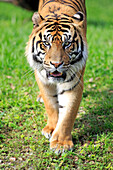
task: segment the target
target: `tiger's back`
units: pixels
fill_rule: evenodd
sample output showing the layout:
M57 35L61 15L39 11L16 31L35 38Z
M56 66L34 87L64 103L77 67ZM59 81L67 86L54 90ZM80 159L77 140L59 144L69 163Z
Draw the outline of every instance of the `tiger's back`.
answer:
M39 2L39 13L35 12L32 18L34 26L33 30L30 36L26 49L26 53L28 61L31 66L35 71L35 76L45 105L46 111L48 115L48 121L46 127L42 130L42 134L46 136L47 138L51 137L50 144L50 148L55 150L56 152L60 152L67 149L72 149L73 145L71 133L80 103L82 97L83 87L83 78L87 56L86 26L86 15L85 0L44 0Z
M64 5L71 8L72 10L73 8L76 12L80 11L84 13L86 13L85 2L85 0L43 0L39 2L39 7L38 11L40 12L44 6L46 6L48 4L52 6L53 5L49 4L53 2L54 4L56 2Z
M54 12L60 15L63 13L67 15L68 16L72 16L79 11L80 11L85 15L84 22L85 26L84 27L85 34L86 32L86 13L85 0L42 0L44 1L40 1L39 4L39 8L38 10L43 17L44 17L48 14L50 13L54 13Z

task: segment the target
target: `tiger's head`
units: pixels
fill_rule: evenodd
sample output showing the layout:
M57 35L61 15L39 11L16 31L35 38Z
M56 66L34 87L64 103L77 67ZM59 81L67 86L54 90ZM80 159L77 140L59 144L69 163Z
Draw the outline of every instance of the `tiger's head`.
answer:
M34 27L32 32L29 38L29 41L26 48L26 53L28 61L31 67L35 70L37 70L38 75L43 82L59 83L63 82L68 81L69 77L73 77L77 75L75 74L84 67L87 57L87 49L84 24L84 14L80 12L78 12L73 16L68 16L64 14L60 15L48 15L44 18L37 12L35 12L32 18L33 23Z

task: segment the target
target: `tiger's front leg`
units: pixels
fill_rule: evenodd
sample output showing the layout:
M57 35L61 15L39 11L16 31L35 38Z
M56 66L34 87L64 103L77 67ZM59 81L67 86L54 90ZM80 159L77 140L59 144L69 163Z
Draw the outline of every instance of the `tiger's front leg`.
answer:
M47 125L42 129L42 133L46 138L50 138L52 133L56 127L58 120L58 103L57 98L54 97L54 96L56 93L56 86L51 84L45 84L41 82L37 75L37 73L35 70L35 77L39 87L41 94L41 96L44 102L45 107L48 117Z
M71 133L74 123L75 119L77 115L78 109L81 101L83 89L83 84L82 85L81 87L80 83L76 88L71 91L67 91L62 94L59 94L58 98L59 104L59 117L57 125L52 135L50 142L50 148L54 150L55 150L56 153L60 153L64 151L65 150L70 150L72 149L74 145L73 145ZM83 79L82 82L83 83Z

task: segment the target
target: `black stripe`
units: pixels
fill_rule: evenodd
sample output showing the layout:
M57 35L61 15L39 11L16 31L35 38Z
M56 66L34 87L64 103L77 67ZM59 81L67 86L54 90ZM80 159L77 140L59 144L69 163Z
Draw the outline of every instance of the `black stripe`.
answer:
M64 16L69 17L70 17L70 16L64 13L62 13Z
M78 36L80 36L81 44L81 51L84 51L84 45L81 35Z
M56 28L52 30L47 30L48 34L50 32L54 32L56 29Z
M68 35L66 34L62 34L65 35L68 40Z
M67 4L67 6L68 6L74 9L75 11L75 9L72 5L71 3L65 1L65 0L61 0L63 1L61 2L63 4L62 2L64 2L64 5Z
M68 23L66 22L70 23L73 23L73 21L69 21L68 19L66 20L60 21L60 25L63 23Z
M79 43L77 38L76 42L73 38L73 41L71 42L76 43L77 47L77 52L79 48Z
M54 0L50 0L44 4L43 3L43 7L47 4L51 2L54 2Z
M58 25L58 23L54 22L56 23L53 23L49 25L48 24L45 28L47 29L53 26Z
M39 36L42 41L42 33L40 31Z
M79 45L78 38L75 42L77 45L77 52L79 48Z
M46 19L48 20L45 21L49 22L53 22L53 21L55 18L55 16L48 15L51 17ZM61 19L56 19L57 21Z
M73 47L69 50L74 51L75 49L75 44L73 44Z
M47 37L52 35L50 34L48 34Z
M71 0L78 9L80 11L82 10L81 4L76 0L76 2L74 2L73 0ZM78 2L79 6L77 5ZM76 2L77 2L77 3Z
M45 18L49 17L51 15L46 15ZM49 22L51 21L47 20L45 21Z
M69 40L71 37L71 35L69 35L68 38Z
M32 42L32 54L34 51L34 43L36 36L34 36Z
M55 33L52 38L52 43L54 40L55 36L57 36L57 35L61 37L62 38L60 34L56 33L58 34Z
M53 97L58 97L57 93L56 95L53 95Z
M41 41L37 41L36 44L36 50L37 48L39 43L43 42Z
M38 47L38 40L36 43L36 50Z
M40 50L40 53L39 51L37 55L40 56L40 54L44 55L46 53L42 53Z
M72 87L70 89L64 90L57 95L61 95L67 91L71 91L72 90L79 84L82 77L83 69L82 72L77 83Z
M64 29L60 29L60 31L65 32L69 33L68 32L70 31Z
M60 105L59 104L59 108L64 108L64 106Z
M47 36L45 35L44 34L44 39L47 40Z
M47 21L44 26L44 27L48 26L48 25Z
M74 9L75 11L76 9L71 5L66 5Z
M77 0L76 1L79 5L83 12L84 12L84 9L82 7L84 6L81 6L80 2ZM81 11L81 10L80 9L80 11Z
M40 60L37 58L37 55L33 55L33 60L37 62L38 63L42 64L44 62Z
M52 29L56 29L55 25L54 27L53 25L51 28L52 31Z
M66 24L60 24L62 27L70 29L70 26Z
M40 49L44 51L46 50L44 49L42 44L40 44Z
M73 41L77 36L76 29L74 27L74 32Z
M81 52L80 50L79 55L76 59L76 56L75 59L74 59L69 63L73 65L74 64L77 62L79 62L83 57L82 50ZM74 53L73 52L73 54L74 54Z
M73 74L70 79L69 79L66 81L64 82L70 82L71 81L75 78L76 74Z
M63 27L59 26L58 25L57 30L61 30L61 28Z
M68 20L69 22L69 19L64 17L61 17L60 19L62 23L62 20L66 20L67 21Z

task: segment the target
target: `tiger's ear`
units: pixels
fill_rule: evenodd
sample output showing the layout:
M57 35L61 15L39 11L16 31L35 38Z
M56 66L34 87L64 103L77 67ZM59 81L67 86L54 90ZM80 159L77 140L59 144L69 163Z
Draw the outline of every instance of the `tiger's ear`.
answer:
M79 11L80 12L76 12L78 13L74 14L72 18L74 19L74 23L79 26L80 25L83 23L84 19L84 14L83 13Z
M45 19L37 12L35 12L32 17L33 25L34 27L39 26L39 23L43 20Z

